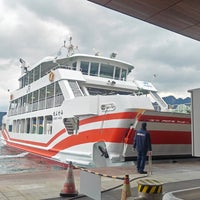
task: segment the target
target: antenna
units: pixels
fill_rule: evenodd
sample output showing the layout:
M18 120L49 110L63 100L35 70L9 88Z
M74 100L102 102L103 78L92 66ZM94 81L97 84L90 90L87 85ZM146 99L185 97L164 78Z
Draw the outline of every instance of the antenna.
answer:
M60 56L62 55L62 50L63 48L67 49L67 57L68 57L74 54L76 49L79 53L79 51L78 46L74 47L74 45L72 43L72 36L70 36L69 39L69 43L68 47L66 44L66 40L64 40L64 43L60 48L57 53L56 57L54 58L55 60Z

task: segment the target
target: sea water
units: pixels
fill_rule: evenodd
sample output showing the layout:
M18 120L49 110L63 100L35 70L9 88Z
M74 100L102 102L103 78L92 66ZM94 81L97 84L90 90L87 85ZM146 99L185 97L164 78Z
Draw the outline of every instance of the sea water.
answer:
M65 164L58 163L42 157L31 154L30 153L15 149L4 145L0 142L0 174L4 174L19 173L36 171L49 170L59 170L67 167Z

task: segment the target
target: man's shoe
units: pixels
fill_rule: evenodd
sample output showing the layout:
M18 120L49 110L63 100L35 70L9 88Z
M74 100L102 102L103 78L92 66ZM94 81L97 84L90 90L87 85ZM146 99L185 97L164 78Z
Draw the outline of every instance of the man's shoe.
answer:
M138 173L142 174L147 174L147 172L145 171L143 171Z

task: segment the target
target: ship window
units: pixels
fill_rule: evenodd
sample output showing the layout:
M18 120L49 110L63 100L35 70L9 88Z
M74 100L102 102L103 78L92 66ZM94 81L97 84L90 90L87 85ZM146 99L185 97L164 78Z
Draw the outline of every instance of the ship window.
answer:
M32 120L32 126L31 133L36 133L37 129L36 122L36 117L33 117Z
M25 129L26 133L30 133L30 118L27 118L26 121L26 126L25 124L26 127L26 131Z
M90 71L90 75L93 76L97 76L98 74L99 63L91 63Z
M9 125L8 127L8 131L11 132L12 132L12 125Z
M126 80L127 70L126 69L122 69L122 73L121 78L122 80Z
M55 64L51 62L46 62L42 64L41 65L41 77L45 76L47 73L51 71L51 69L55 67Z
M114 66L106 64L101 64L100 71L100 76L102 77L109 78L113 78L113 76Z
M43 117L38 117L38 124L39 122L38 132L39 134L43 134Z
M35 91L34 90L32 98L33 100L33 111L37 110L38 108L38 91L39 90Z
M76 70L77 62L74 62L72 65L73 69Z
M59 82L56 82L55 87L55 106L60 106L64 100L64 98L60 87L58 83Z
M27 74L23 77L24 79L24 86L28 85L28 74Z
M89 63L90 62L81 61L80 67L83 74L88 75Z
M46 90L47 95L46 108L50 108L53 107L54 99L54 83L51 84L47 86L47 92Z
M44 87L40 89L39 92L39 109L44 109L45 107L45 92L46 94L45 90L46 92L46 87Z
M45 116L44 129L44 133L47 134L52 134L52 117L50 114L49 116Z
M20 131L21 121L19 120L17 120L16 132L19 133Z
M117 67L115 69L115 78L116 80L120 80L120 69L121 68Z
M40 77L40 66L37 66L34 70L34 81L38 80Z
M28 112L32 111L32 93L29 93L28 96Z
M16 120L13 120L13 132L16 132L17 128L15 127L17 127L17 123Z
M22 98L23 97L17 99L17 113L21 113L22 103Z
M33 82L33 71L32 69L29 73L29 84Z
M25 119L21 119L21 122L20 133L24 133L25 132L24 128L25 130Z
M24 97L23 95L22 102L22 113L25 113L26 112L27 100L27 95L25 95Z

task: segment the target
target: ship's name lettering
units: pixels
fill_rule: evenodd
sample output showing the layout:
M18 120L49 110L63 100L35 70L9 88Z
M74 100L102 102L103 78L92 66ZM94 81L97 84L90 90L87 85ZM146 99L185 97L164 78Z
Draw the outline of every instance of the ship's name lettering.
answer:
M58 110L53 112L53 116L54 120L57 119L62 119L63 111L64 110Z

